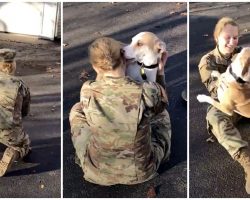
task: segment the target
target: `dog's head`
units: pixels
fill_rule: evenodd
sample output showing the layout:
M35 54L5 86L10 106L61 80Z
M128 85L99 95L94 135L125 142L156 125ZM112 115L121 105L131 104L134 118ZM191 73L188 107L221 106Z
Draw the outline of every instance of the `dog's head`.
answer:
M237 77L239 77L243 80L249 83L250 81L250 47L246 47L241 50L241 51L237 56L233 63L232 64L232 69L234 73L235 73Z
M124 54L126 59L134 59L139 62L144 64L145 66L149 66L157 64L159 59L160 59L163 52L166 51L166 44L162 41L154 34L150 32L141 32L133 37L131 43L123 48L125 54Z

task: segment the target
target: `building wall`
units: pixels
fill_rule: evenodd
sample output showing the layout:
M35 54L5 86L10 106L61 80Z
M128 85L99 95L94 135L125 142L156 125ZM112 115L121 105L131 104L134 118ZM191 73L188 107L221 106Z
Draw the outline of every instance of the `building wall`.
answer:
M52 39L54 39L56 31L56 26L58 21L57 17L58 13L58 7L60 4L56 2L37 2L39 3L33 2L0 2L0 31L5 32L25 34L37 36Z

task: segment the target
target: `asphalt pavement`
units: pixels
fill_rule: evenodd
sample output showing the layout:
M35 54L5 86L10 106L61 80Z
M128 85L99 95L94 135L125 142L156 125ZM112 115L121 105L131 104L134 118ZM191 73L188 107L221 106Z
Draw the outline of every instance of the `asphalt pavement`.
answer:
M187 197L187 104L181 97L181 93L187 86L187 7L186 3L135 3L64 3L63 8L64 46L63 97L63 170L63 197L70 197L147 197L147 192L150 186L156 189L157 197ZM79 101L79 94L82 83L78 78L83 69L90 74L90 78L94 80L95 76L88 62L87 53L87 47L93 40L101 36L108 36L126 43L130 43L132 37L141 31L150 31L156 34L166 42L169 55L169 57L165 71L167 85L167 89L170 101L168 109L170 114L172 126L172 154L169 162L159 170L160 175L154 179L145 183L130 186L122 185L118 185L106 187L97 185L87 182L83 178L83 172L74 162L74 150L70 136L70 130L68 118L69 112L72 106Z
M198 67L199 62L202 56L214 49L215 45L213 38L213 32L215 25L219 18L226 16L232 17L234 19L239 23L241 35L239 39L239 46L250 46L250 3L243 2L235 3L190 3L190 50L190 56L189 65L190 69L189 82L190 91L189 95L190 105L189 113L190 133L189 139L190 145L189 155L190 170L189 174L190 180L189 185L190 197L197 198L231 198L250 197L246 193L244 187L245 183L243 170L237 162L233 160L222 146L217 143L219 142L210 143L206 142L208 135L206 129L206 122L205 120L207 104L200 104L196 99L197 94L208 94L201 82ZM249 130L250 132L249 120L244 120L239 123L238 127L244 139L250 142Z
M15 162L9 173L0 178L0 198L60 198L61 194L61 107L60 60L61 50L61 46L60 42L54 42L46 40L41 40L35 37L13 34L0 33L0 48L11 48L17 51L16 59L17 63L17 76L20 76L29 87L31 94L31 105L29 115L23 119L24 125L24 130L30 135L32 151L23 161ZM0 143L0 157L6 147Z

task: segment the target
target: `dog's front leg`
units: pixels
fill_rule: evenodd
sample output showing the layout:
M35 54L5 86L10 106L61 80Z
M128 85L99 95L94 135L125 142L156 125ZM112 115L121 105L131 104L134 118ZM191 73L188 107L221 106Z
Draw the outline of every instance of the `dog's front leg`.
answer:
M207 103L212 104L213 103L213 99L209 96L201 94L200 94L198 95L197 96L197 100L202 103L206 102Z
M197 95L197 100L200 102L204 102L208 103L212 105L221 111L225 113L230 116L234 115L233 114L233 110L228 108L224 105L220 104L220 103L209 96L205 95Z

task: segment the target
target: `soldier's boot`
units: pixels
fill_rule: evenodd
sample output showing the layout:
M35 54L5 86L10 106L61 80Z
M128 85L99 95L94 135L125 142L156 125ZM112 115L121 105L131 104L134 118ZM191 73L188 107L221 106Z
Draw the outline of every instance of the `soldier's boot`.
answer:
M7 147L3 155L2 160L0 160L0 177L4 176L8 170L9 169L10 169L14 161L18 159L19 157L19 152L9 147Z
M245 174L245 178L246 182L245 187L247 193L250 194L250 150L247 148L243 148L239 151L238 155L235 158L241 165L243 167Z

